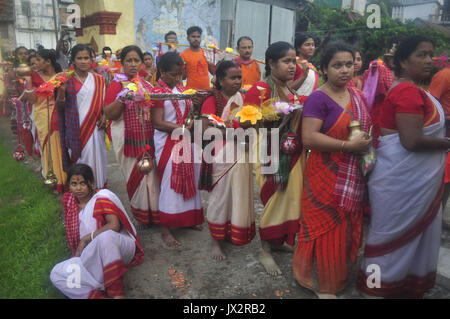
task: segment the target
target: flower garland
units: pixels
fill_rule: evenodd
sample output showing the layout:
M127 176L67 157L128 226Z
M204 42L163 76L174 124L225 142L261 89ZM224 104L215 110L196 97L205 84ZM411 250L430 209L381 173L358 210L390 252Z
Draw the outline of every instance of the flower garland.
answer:
M54 91L59 88L62 84L66 83L73 75L75 71L71 70L73 71L62 72L56 75L57 76L53 79L40 85L35 91L37 96L41 98L49 98L54 96Z

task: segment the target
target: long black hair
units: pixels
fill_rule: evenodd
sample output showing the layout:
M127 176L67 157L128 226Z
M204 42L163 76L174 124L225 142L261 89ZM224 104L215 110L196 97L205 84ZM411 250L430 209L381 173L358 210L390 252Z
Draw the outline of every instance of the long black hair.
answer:
M270 75L271 73L270 64L269 62L271 61L275 63L279 60L284 57L289 50L295 50L293 46L290 43L282 41L272 43L268 48L265 53L265 69L266 77Z
M74 164L69 170L67 176L67 184L70 184L70 180L72 176L77 175L81 175L88 184L94 185L94 175L92 169L89 165L83 164Z
M228 60L220 63L217 67L215 75L216 77L214 84L215 88L219 90L223 89L222 88L220 84L220 81L224 79L227 75L227 71L232 68L240 68L239 64L233 61L228 61Z
M74 46L71 51L71 62L73 63L75 60L76 56L79 52L86 51L88 52L89 56L91 56L91 48L86 44L78 44Z
M147 51L143 53L143 55L144 59L146 55L150 56L152 59L153 61L154 59L153 55L149 52L148 53Z
M45 61L50 60L51 63L56 73L58 73L62 71L62 69L60 65L56 61L56 54L55 50L51 49L39 49L37 53L41 58L45 60Z
M175 52L168 52L159 57L157 67L157 74L156 78L159 79L161 76L161 72L167 72L171 70L174 65L180 66L184 66L184 62L179 53Z
M342 52L349 52L352 56L354 61L355 55L354 50L350 45L345 42L341 40L338 40L328 43L324 49L321 56L320 67L321 71L324 73L323 76L325 81L329 80L328 79L324 72L325 69L327 69L330 62L337 53Z
M434 42L429 38L425 36L421 35L415 35L410 37L406 38L402 41L400 43L395 52L394 57L394 72L396 77L400 77L402 75L402 71L401 62L407 60L415 50L416 50L420 43L424 42L431 43L434 47Z
M144 56L141 49L137 46L133 45L131 45L123 48L121 52L120 57L122 64L123 64L126 57L128 53L133 51L137 53L143 63L144 57Z
M28 53L28 49L24 46L21 46L17 47L14 51L14 66L16 67L21 63L25 63L28 61L20 61L18 55L19 50L23 49L27 51L27 55Z
M301 47L309 38L313 39L315 43L316 42L313 36L313 35L310 34L305 32L301 32L296 34L295 39L294 46L296 51L301 48Z

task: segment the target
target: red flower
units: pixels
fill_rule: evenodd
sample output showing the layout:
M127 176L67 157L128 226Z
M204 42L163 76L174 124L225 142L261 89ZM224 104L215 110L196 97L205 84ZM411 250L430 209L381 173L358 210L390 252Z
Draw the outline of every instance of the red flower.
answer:
M236 120L232 120L232 128L236 129L240 128L240 122Z
M305 103L308 96L304 95L302 95L298 98L300 99L298 100L301 105L305 105L303 104Z
M62 82L60 83L62 84L68 81L69 79L66 73L61 73L56 77L56 81Z
M42 84L36 89L36 95L39 97L44 98L51 97L55 94L54 93L55 88L54 83L48 82L46 82Z

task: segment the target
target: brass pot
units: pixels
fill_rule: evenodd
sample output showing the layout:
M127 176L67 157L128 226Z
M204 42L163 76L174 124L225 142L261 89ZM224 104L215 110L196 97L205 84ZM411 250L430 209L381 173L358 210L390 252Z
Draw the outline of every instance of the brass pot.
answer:
M26 64L22 63L16 68L16 73L18 77L20 77L31 76L33 71L32 71L31 67Z
M148 175L151 171L153 168L153 166L150 160L147 156L144 156L137 164L138 171L142 174L144 175Z
M354 120L349 123L348 127L350 131L350 133L348 136L347 140L349 141L354 139L358 136L363 132L361 128L361 123L358 121Z
M193 116L188 116L185 120L185 125L186 127L190 125L194 120Z
M53 172L52 170L49 170L44 181L44 183L45 185L53 187L57 185L57 181L58 181L56 176Z

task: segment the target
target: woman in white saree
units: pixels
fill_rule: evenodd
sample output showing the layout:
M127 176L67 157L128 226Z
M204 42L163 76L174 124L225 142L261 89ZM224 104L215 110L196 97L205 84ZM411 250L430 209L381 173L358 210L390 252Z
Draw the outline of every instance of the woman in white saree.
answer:
M255 219L253 199L253 182L252 165L249 160L248 153L244 146L239 150L240 143L233 140L226 140L225 129L221 129L222 138L214 141L214 154L204 154L204 158L212 155L209 160L203 161L201 171L200 188L210 192L207 211L207 219L212 239L212 258L219 260L227 258L220 247L220 240L229 239L234 245L244 245L250 243L255 235ZM238 64L231 61L224 61L217 68L214 95L204 101L201 112L203 116L203 130L207 129L211 122L207 117L215 116L231 126L238 128L239 122L234 115L243 107L243 97L239 91L242 80L242 73Z
M294 78L290 86L294 90L295 90L298 96L308 96L317 89L319 81L319 77L317 69L312 64L308 62L314 55L315 51L315 41L311 34L305 33L300 33L296 35L295 44L295 48L297 56L297 60L296 71Z
M76 164L69 171L68 176L70 192L64 193L63 202L67 238L73 257L56 265L51 272L50 277L53 284L64 294L69 298L84 299L89 299L110 297L119 299L124 297L123 286L123 276L129 267L137 265L142 261L144 252L139 242L136 231L118 197L108 190L101 190L96 193L93 188L94 181L92 169L88 165L82 164Z
M394 58L397 78L387 95L381 111L379 146L376 152L377 162L370 176L368 185L371 208L371 222L365 252L365 257L362 262L358 280L358 287L365 294L378 297L397 298L422 298L425 292L434 286L440 245L443 181L446 152L450 147L450 140L444 137L445 116L441 105L430 94L419 87L420 83L429 76L432 67L433 45L429 39L421 36L414 36L404 40L399 46Z
M63 167L66 172L73 163L81 163L89 165L94 172L95 188L102 188L106 187L107 179L107 159L105 139L106 120L102 111L106 86L105 78L95 73L89 72L91 63L89 46L82 44L78 44L72 48L71 55L71 60L74 66L74 72L72 77L64 84L60 88L55 103L58 109L58 119L61 145L63 156Z

